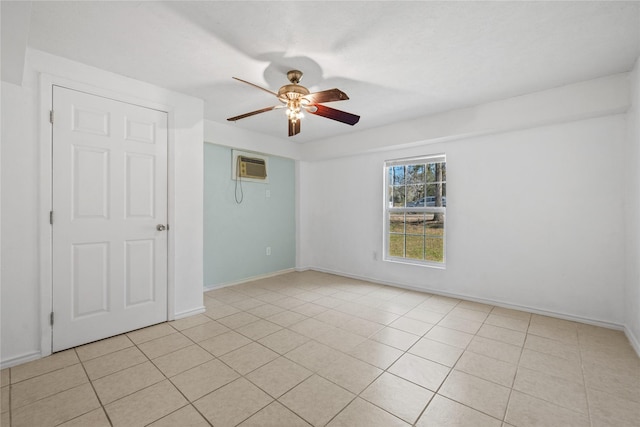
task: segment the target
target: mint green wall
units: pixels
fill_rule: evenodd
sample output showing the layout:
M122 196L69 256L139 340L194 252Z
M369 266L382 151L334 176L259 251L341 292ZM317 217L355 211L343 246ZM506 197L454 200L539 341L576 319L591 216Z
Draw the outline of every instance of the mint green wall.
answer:
M268 171L269 183L242 182L244 197L242 204L237 204L234 197L235 181L231 179L232 148L206 143L204 147L204 287L212 287L295 267L295 164L293 160L269 155ZM271 246L271 256L266 256L266 246ZM266 198L266 190L270 190L270 198Z

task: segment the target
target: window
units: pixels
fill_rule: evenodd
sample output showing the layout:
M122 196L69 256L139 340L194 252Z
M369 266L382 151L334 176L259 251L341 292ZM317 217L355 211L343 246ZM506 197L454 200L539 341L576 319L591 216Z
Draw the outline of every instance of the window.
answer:
M385 260L407 262L426 265L443 266L445 262L445 232L446 200L446 159L444 155L433 156L389 161L385 162L386 191L385 198Z

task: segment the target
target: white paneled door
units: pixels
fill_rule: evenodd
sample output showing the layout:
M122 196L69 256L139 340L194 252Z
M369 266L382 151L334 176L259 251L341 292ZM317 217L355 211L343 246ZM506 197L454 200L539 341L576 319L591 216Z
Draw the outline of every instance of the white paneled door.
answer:
M53 226L53 352L167 320L167 113L57 86L53 86Z

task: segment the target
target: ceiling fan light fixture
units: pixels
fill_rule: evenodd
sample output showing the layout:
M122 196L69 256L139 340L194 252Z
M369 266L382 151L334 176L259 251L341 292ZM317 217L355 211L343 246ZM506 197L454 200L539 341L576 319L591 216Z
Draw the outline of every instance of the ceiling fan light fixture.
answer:
M287 107L286 113L288 118L291 120L296 121L304 117L304 116L301 110L300 102L297 100L292 100L288 102Z
M289 137L294 136L300 133L300 120L304 117L302 110L314 115L320 116L353 126L359 121L360 116L335 109L322 105L322 103L347 100L350 98L343 92L336 88L318 92L311 93L306 87L299 85L303 73L298 70L290 70L287 74L290 84L284 85L276 93L244 80L234 77L237 80L255 87L276 96L283 105L269 107L229 118L228 121L235 121L271 110L282 108L286 108L289 130Z

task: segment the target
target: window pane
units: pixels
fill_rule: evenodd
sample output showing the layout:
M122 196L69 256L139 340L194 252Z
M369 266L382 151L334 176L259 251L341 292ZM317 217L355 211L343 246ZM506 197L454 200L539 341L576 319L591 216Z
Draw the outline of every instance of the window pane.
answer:
M394 185L399 185L404 184L404 166L394 166L389 169L390 174L389 178L389 182Z
M410 165L406 166L406 183L421 183L425 182L425 164L420 164L418 165Z
M406 206L409 207L419 206L420 207L424 207L424 202L425 186L422 184L416 184L412 185L406 185Z
M389 231L392 233L404 233L404 213L393 213L389 215Z
M445 213L426 213L425 216L425 234L429 237L437 237L442 238L444 235L444 227Z
M429 261L440 262L444 261L444 238L426 238L426 248L425 259Z
M406 213L406 233L409 234L420 234L420 235L424 234L425 216L423 213Z
M426 182L438 182L445 181L446 174L446 170L445 163L428 163L426 173Z
M389 234L389 255L395 257L404 257L404 234Z
M426 189L426 207L446 207L446 189L445 184L441 184L427 184ZM438 201L438 194L442 195Z
M425 259L424 252L424 240L425 240L423 235L406 235L406 257L409 258L422 260Z
M405 207L405 186L394 186L393 189L393 207Z
M426 181L429 182L435 182L436 180L436 176L435 163L429 163L427 164L426 173Z
M437 188L438 187L434 184L428 184L426 187L426 195L429 196L435 196Z

